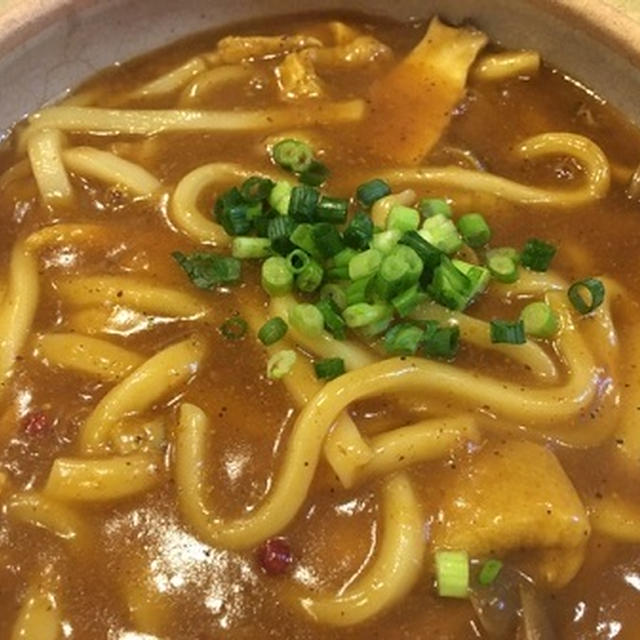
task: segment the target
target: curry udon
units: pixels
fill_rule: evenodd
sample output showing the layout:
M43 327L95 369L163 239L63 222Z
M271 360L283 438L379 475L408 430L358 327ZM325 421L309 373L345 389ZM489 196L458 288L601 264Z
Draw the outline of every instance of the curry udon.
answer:
M403 24L358 18L310 17L258 23L206 34L104 72L56 105L44 108L18 125L3 147L0 197L2 219L0 300L0 638L104 638L632 638L640 626L637 599L640 581L639 405L638 250L640 243L639 134L604 101L541 61L536 51L502 51L471 25L451 27L438 20Z

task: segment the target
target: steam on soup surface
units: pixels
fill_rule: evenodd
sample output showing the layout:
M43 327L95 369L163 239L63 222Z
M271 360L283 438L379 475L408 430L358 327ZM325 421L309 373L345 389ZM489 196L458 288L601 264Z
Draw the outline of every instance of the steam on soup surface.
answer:
M393 638L632 637L639 625L636 600L640 507L636 481L640 442L636 429L640 335L636 329L638 289L637 133L605 104L528 52L500 52L472 27L309 18L250 25L200 37L103 73L60 104L32 115L5 144L0 195L2 215L0 481L0 638Z

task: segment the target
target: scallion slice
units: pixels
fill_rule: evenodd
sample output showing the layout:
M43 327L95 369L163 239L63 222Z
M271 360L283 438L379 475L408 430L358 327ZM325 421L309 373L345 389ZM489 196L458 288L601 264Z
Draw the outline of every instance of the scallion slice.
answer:
M297 288L301 291L307 293L312 292L319 288L322 283L324 276L324 270L320 264L312 258L303 269L298 274L295 280Z
M300 248L310 255L316 258L320 258L322 256L316 247L313 235L313 225L308 223L303 223L297 225L289 237L291 243Z
M276 182L270 193L268 200L271 207L280 214L284 216L288 214L291 197L291 194L293 187L290 183L284 180Z
M479 248L487 244L491 238L491 231L484 217L478 213L469 213L460 217L457 223L458 228L463 239L467 245L473 248Z
M327 330L337 339L342 340L346 337L345 328L346 324L340 313L340 309L331 298L323 298L315 305L320 311L324 319L324 324Z
M492 250L487 252L486 259L487 266L492 276L500 282L507 283L512 283L518 280L518 267L517 260L512 257L507 251L499 250Z
M309 263L311 259L309 255L303 250L298 248L289 253L286 258L290 271L295 275L301 273Z
M267 228L267 236L270 240L273 251L281 255L286 255L292 250L293 244L290 239L290 237L296 226L296 222L287 216L277 216L269 220Z
M576 282L571 285L568 290L568 296L571 303L580 314L584 315L592 312L600 306L604 300L605 294L605 287L601 280L594 278L587 278Z
M292 350L282 350L270 357L267 363L267 377L271 379L279 379L291 371L297 359L296 352Z
M330 174L329 169L323 164L315 160L314 159L306 170L299 172L298 177L301 183L312 186L320 186L326 181Z
M348 327L353 328L365 327L366 326L387 318L389 315L389 306L382 304L371 304L363 302L351 305L344 309L342 315Z
M274 186L274 182L267 178L263 178L259 176L251 176L240 186L240 194L245 201L249 203L257 203L266 200L269 196Z
M526 242L521 255L521 264L532 271L541 272L547 271L554 256L557 250L555 246L533 237Z
M458 352L460 331L458 325L454 326L440 327L436 321L428 321L426 325L424 332L423 342L425 354L430 357L448 359L453 359Z
M346 247L339 232L333 224L326 222L320 222L312 226L312 237L315 245L318 251L323 258L330 258L341 252Z
M452 218L452 209L445 199L429 198L422 198L418 203L417 207L420 213L425 217L431 217L435 215L442 215L448 218Z
M384 340L384 347L387 353L395 355L411 355L415 354L424 336L424 331L419 327L410 323L401 323L394 326L385 333Z
M291 291L293 283L293 274L286 259L280 256L272 256L264 261L261 268L261 283L264 290L272 297L286 294Z
M274 161L280 166L293 172L298 173L305 171L310 167L313 160L313 151L307 143L293 139L285 139L274 145L272 149L272 156Z
M391 301L391 303L399 316L403 318L408 316L418 305L426 299L427 295L420 291L417 284L396 295Z
M293 187L289 204L288 214L295 220L299 222L314 222L316 218L316 209L320 199L318 191L312 187L303 185Z
M236 340L242 338L246 334L248 326L246 321L239 316L232 316L232 317L224 321L220 327L221 334L226 338L230 340Z
M321 300L328 299L332 301L341 312L347 305L347 296L344 287L333 283L328 283L323 286L320 291L320 296Z
M349 278L352 280L356 280L375 274L381 264L383 257L381 253L374 249L370 249L354 256L350 261L348 266Z
M448 255L451 255L460 249L463 243L456 227L452 220L441 214L437 214L426 219L423 224L422 229L418 232L425 240L438 249Z
M522 320L514 322L499 320L494 320L490 322L490 337L492 343L519 344L525 344L526 338L524 324Z
M232 257L239 259L261 259L270 256L272 252L272 243L269 238L238 236L233 238L232 243Z
M413 249L417 254L425 268L430 277L433 272L440 264L444 253L431 244L416 231L409 231L402 236L399 243L407 246Z
M390 209L386 223L387 230L397 230L401 232L414 231L418 229L420 222L420 213L415 209L400 205L395 205Z
M468 596L469 582L469 559L467 551L439 550L435 552L436 581L439 595L443 597L465 598Z
M390 253L398 243L402 237L403 233L396 229L389 229L381 232L374 233L370 243L371 248L375 249L386 255Z
M524 324L524 330L529 335L540 338L548 338L553 336L558 330L559 324L557 315L549 305L543 302L539 301L531 303L524 307L520 315L520 318Z
M483 586L491 585L497 578L504 564L499 559L488 559L483 565L478 576L478 582Z
M328 358L320 360L314 362L314 368L317 379L331 380L345 373L345 364L343 358Z
M363 206L368 208L381 198L390 194L391 190L388 184L384 181L380 179L374 179L358 186L356 192L357 199Z
M323 196L317 206L316 213L318 220L335 224L341 224L346 221L348 208L348 202L346 199Z
M288 328L287 323L281 317L277 316L276 317L269 319L259 330L257 335L259 339L265 346L269 346L277 342L286 335Z
M289 312L289 324L306 336L312 338L317 337L321 335L324 327L324 319L321 312L314 304L302 303L294 306Z
M371 302L375 291L375 276L370 275L350 282L345 291L346 299L346 306L350 306L356 304L364 302Z
M356 250L364 250L368 247L373 235L373 223L369 215L361 211L356 213L344 232L344 240L346 245Z

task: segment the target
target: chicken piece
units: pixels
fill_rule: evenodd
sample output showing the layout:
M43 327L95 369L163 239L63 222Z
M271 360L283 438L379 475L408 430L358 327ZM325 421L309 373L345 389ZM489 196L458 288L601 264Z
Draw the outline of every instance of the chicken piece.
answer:
M269 58L312 47L322 47L322 42L316 38L300 34L286 36L229 36L222 39L218 42L217 51L223 63L237 63L249 60Z
M319 66L332 67L357 67L366 65L374 62L379 59L390 58L392 53L389 47L372 36L359 36L346 44L330 47L318 48L310 50L310 56L315 63Z
M555 586L561 586L571 580L582 564L584 549L590 533L590 523L585 509L572 484L554 454L542 445L524 441L513 441L497 446L485 446L456 477L447 489L432 531L432 544L434 549L464 549L472 556L481 557L501 554L510 550L536 549L540 552L536 563L537 577Z
M321 96L324 92L321 81L317 75L313 64L310 59L308 54L310 50L291 53L287 55L282 63L276 67L275 71L281 95L284 99L293 99L317 97Z
M371 89L371 113L365 124L370 150L385 160L401 164L417 165L428 154L438 141L449 123L453 111L464 95L468 72L479 51L484 47L488 40L486 34L471 28L453 28L445 25L436 17L431 22L425 37L404 59L387 74L374 83Z

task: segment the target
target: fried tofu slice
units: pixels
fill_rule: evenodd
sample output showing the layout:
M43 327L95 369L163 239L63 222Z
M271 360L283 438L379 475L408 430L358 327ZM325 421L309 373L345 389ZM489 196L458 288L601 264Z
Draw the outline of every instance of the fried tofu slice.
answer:
M287 100L304 98L319 97L324 93L323 85L320 79L316 74L314 66L309 57L310 50L305 50L300 52L294 52L287 55L282 63L276 67L275 71L281 96Z
M217 51L222 62L230 64L259 59L270 58L311 47L322 47L322 42L316 38L301 34L294 35L268 36L229 36L222 39L218 42Z
M467 27L455 28L444 25L436 16L431 22L426 34L420 43L397 65L373 84L370 92L371 104L370 116L365 124L370 150L382 159L402 165L418 165L436 144L449 124L453 111L464 96L468 73L479 51L486 45L488 38L483 32Z
M586 543L590 534L590 525L587 513L573 485L554 454L544 446L526 441L511 441L497 446L486 446L472 458L468 466L463 467L448 487L432 530L432 545L434 549L461 549L476 557L499 555L512 550L540 550L537 565L538 576L553 586L560 586L571 580L582 564Z

